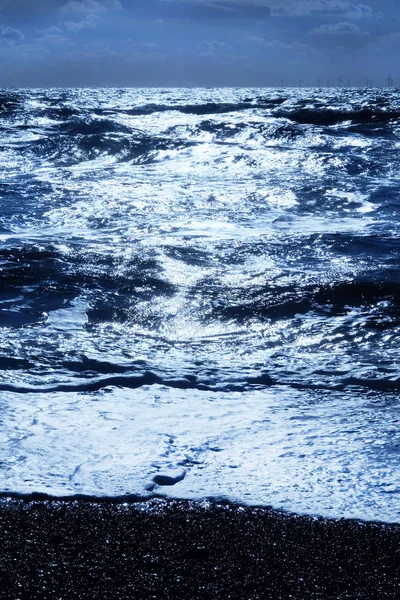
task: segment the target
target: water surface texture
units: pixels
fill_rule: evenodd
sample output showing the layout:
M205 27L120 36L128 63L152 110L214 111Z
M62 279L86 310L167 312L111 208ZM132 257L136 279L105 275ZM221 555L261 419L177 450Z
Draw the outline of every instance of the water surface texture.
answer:
M4 492L107 496L163 494L183 498L225 497L238 502L272 506L302 513L400 522L400 429L399 424L400 288L399 239L400 103L396 90L152 89L120 90L53 90L0 90L0 489Z

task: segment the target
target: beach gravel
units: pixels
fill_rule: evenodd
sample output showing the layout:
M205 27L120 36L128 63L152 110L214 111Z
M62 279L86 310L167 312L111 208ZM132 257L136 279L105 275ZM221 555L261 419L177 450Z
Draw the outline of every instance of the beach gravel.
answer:
M400 526L290 515L264 508L243 507L221 502L197 502L156 499L139 502L35 499L31 498L3 498L0 503L1 575L0 597L8 600L137 599L256 599L371 599L400 598Z

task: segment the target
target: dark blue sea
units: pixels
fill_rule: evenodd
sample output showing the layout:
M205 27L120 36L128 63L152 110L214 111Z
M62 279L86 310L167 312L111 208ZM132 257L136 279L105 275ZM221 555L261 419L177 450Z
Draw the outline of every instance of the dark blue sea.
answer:
M55 496L165 496L196 499L223 498L244 504L265 505L305 514L400 522L400 101L397 89L324 89L0 89L0 491L18 493L40 492Z

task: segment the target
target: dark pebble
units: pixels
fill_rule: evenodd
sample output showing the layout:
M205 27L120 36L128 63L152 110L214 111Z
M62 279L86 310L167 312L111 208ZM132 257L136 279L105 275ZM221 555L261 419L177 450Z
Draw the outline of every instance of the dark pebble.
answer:
M160 474L157 475L153 477L153 482L160 486L172 486L183 480L185 477L185 472L184 472L177 476L171 476Z

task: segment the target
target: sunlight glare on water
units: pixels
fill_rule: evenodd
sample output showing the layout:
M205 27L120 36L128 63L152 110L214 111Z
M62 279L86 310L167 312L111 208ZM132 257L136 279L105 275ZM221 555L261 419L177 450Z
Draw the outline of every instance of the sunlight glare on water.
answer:
M55 90L3 90L0 95L1 134L0 315L1 491L8 492L105 496L166 494L186 498L223 497L242 503L269 505L296 512L399 522L399 294L398 143L400 105L394 90L273 90L229 89ZM176 479L174 486L161 486L154 479L159 473Z

